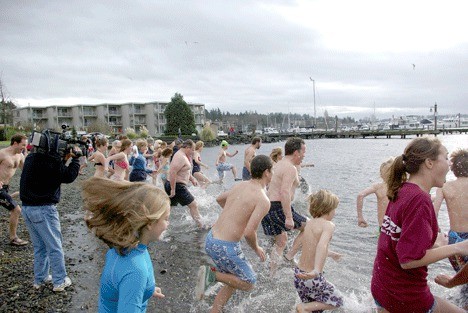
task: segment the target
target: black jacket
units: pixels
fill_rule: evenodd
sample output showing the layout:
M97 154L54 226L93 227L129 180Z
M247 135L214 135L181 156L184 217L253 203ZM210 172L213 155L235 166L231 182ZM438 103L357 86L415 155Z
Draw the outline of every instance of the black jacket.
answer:
M38 153L31 153L26 157L20 180L20 198L23 205L31 206L35 206L57 204L60 199L60 189L61 183L72 183L78 176L80 165L77 158L73 158L67 167L63 160L58 156L53 156L48 154Z

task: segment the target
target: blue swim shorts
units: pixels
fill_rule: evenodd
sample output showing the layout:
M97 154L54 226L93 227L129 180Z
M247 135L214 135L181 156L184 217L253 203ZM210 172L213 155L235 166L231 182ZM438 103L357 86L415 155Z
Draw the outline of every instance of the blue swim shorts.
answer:
M186 184L182 183L176 183L176 187L175 196L171 198L170 197L171 205L171 206L175 206L179 203L183 206L188 205L194 201L195 199L191 193L190 193ZM171 189L170 182L166 181L164 185L165 190L168 195L170 195Z
M272 201L270 209L266 216L262 220L262 226L265 235L272 236L280 235L281 233L286 231L290 231L290 229L287 229L285 225L285 220L286 218L280 201ZM291 207L294 224L294 229L300 228L307 220L306 218L298 213Z
M242 180L246 181L251 179L251 175L247 168L245 167L243 167L242 176Z
M224 163L219 163L217 167L216 168L218 172L219 178L222 179L224 178L224 172L227 171L231 170L233 167L233 165L229 163L223 162Z
M256 284L256 275L251 266L246 259L241 247L240 242L234 242L221 240L213 238L212 231L210 230L207 235L205 242L205 248L206 252L211 258L215 264L216 268L219 272L232 274L238 277L242 280L252 284Z

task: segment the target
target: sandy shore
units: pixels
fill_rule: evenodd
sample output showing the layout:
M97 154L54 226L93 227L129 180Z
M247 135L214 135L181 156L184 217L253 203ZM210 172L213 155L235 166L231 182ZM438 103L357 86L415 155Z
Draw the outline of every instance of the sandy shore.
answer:
M82 202L80 192L80 183L87 178L94 172L92 168L86 168L86 175L79 176L75 182L69 185L63 184L61 201L58 206L61 222L67 272L74 284L63 293L53 293L51 284L37 290L33 289L33 248L31 244L24 247L13 247L8 244L8 210L0 208L0 225L2 232L0 238L0 312L96 312L100 275L107 247L89 233L83 221ZM175 245L165 242L158 242L151 247L150 251L153 261L157 284L162 286L166 299L156 301L151 298L147 312L189 312L193 299L193 284L197 268L193 263L190 255L185 255L183 249L174 249ZM18 235L25 240L29 240L29 234L23 220L20 219ZM18 171L10 183L10 192L19 190L20 171Z

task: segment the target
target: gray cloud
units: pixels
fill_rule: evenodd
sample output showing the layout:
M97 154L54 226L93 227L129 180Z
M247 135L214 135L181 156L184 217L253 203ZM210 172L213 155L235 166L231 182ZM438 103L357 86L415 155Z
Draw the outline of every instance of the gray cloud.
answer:
M175 92L180 92L188 102L206 103L207 109L219 107L223 111L238 112L243 111L313 113L313 86L309 76L316 80L317 115L321 115L325 109L332 115L366 116L371 114L375 106L378 115L385 117L395 114L429 114L429 107L438 101L440 114L468 113L465 109L468 95L463 83L467 81L468 45L463 42L449 50L388 53L353 52L327 48L318 32L287 19L277 11L268 9L272 2L264 1L125 1L84 1L74 2L52 1L34 3L13 1L2 4L2 18L0 22L0 70L3 81L12 97L21 105L93 103L137 101L169 101ZM295 1L276 1L280 6L294 5Z

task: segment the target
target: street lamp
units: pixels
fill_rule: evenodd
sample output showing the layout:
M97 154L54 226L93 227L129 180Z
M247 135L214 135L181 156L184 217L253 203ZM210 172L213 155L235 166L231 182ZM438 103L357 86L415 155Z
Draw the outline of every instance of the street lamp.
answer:
M310 77L309 77L312 82L313 82L313 86L314 100L314 129L316 126L316 108L315 93L315 80Z
M435 103L434 106L430 107L430 112L434 111L434 131L437 131L437 103Z

